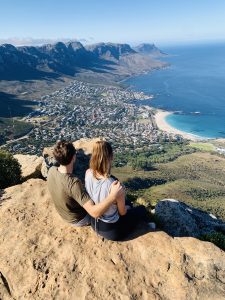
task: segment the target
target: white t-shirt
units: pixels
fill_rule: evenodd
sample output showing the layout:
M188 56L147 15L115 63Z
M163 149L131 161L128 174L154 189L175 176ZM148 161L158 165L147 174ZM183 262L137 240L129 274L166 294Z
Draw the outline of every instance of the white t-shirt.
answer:
M95 178L91 169L90 169L86 171L85 180L85 187L91 199L97 204L104 200L109 194L111 185L115 180L113 177L98 179ZM99 219L105 222L110 223L114 223L118 221L119 217L118 209L116 204L112 204L108 209Z

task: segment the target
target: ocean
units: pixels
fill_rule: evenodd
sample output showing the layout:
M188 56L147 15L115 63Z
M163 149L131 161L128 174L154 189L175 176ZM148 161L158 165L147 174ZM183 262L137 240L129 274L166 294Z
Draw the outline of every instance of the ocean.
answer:
M161 49L169 55L162 59L171 65L167 68L155 71L130 78L126 82L132 89L154 95L154 100L141 101L142 104L149 105L153 107L175 112L175 113L166 117L166 121L172 126L183 131L207 138L225 138L225 43L215 44L194 45L170 47Z

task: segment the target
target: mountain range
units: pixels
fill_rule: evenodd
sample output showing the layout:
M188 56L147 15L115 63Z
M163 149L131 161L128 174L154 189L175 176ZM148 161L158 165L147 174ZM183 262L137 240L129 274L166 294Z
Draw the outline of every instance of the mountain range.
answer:
M90 45L84 47L79 41L72 41L67 43L59 42L52 44L48 44L41 46L24 46L16 47L10 44L6 44L0 45L0 80L32 79L65 75L73 76L77 73L86 70L91 70L97 72L111 72L116 74L125 75L163 66L164 63L155 60L154 58L163 54L154 44L142 44L134 48L127 44L101 43Z

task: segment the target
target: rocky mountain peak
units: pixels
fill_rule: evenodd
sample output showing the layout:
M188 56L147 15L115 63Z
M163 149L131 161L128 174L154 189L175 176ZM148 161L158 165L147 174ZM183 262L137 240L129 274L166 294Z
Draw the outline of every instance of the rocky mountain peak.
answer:
M4 44L0 45L0 51L4 51L17 52L17 48L14 46L10 44Z
M138 53L127 44L107 43L100 43L87 46L84 47L79 41L71 41L66 43L60 42L53 44L47 44L35 47L29 46L22 46L17 48L12 45L7 44L0 46L0 79L14 79L16 80L38 78L57 77L64 75L74 76L76 72L83 72L87 70L102 73L112 73L117 76L125 76L151 70L167 64L166 63L157 61L141 53Z
M81 50L79 49L85 50L84 46L82 45L83 44L77 41L72 41L67 43L66 42L67 47L73 49L74 51Z
M102 57L110 57L110 56L118 60L119 60L120 56L125 55L137 53L129 46L131 45L125 44L107 43L97 43L99 44L94 44L86 47L88 50L92 52L96 55Z
M150 44L152 43L143 43L139 45L134 48L137 52L144 54L151 55L163 55L164 53L156 47L154 43Z

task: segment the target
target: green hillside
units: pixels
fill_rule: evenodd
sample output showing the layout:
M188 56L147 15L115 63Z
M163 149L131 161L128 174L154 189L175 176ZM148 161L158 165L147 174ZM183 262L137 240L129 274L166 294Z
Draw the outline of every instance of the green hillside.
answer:
M30 123L29 123L11 118L0 118L0 145L5 143L8 140L18 138L22 136L27 134L33 127L34 126Z
M113 169L113 174L119 178L127 186L128 198L136 199L140 202L152 207L156 204L158 200L165 198L174 198L196 207L212 213L225 220L225 158L217 155L205 152L198 152L181 156L171 162L154 164L151 171L137 171L128 166Z

